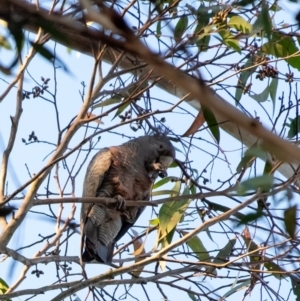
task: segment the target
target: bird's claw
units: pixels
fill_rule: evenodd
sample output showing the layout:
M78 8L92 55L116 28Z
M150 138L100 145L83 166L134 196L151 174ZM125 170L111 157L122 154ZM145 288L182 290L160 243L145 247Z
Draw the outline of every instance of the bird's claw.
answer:
M119 195L118 194L115 198L117 199L116 209L119 211L124 211L126 208L126 202L125 198Z

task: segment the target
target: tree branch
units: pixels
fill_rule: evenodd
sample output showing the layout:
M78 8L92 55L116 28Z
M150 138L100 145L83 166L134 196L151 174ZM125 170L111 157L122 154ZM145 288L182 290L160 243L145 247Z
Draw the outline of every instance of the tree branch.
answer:
M237 206L222 214L218 216L208 220L195 229L184 236L180 239L171 244L155 254L149 258L140 261L134 264L116 269L94 277L87 280L87 281L74 285L72 288L61 293L51 300L54 301L60 301L74 293L91 285L94 285L103 280L117 276L131 271L136 269L140 269L145 266L151 263L155 262L161 258L171 250L181 245L199 233L207 229L215 224L228 219L234 214L238 212L252 203L262 196L258 193L253 196L253 197Z
M39 27L39 23L45 19L53 22L55 27L59 28L61 35L52 38L56 41L66 46L79 51L88 55L93 55L97 49L101 48L101 43L108 42L115 47L122 47L122 44L114 40L114 45L111 40L102 35L99 42L99 31L95 30L91 28L87 29L85 25L69 17L65 17L49 15L47 10L40 7L38 12L34 5L24 1L7 0L0 3L0 18L7 21L13 16L24 16L23 22L24 28L32 32L37 32ZM221 106L218 110L213 109L214 114L221 128L248 147L253 145L258 141L254 134L259 134L261 127L258 122L251 124L248 119L243 123L245 127L242 127L238 124L233 122L236 118L232 119L223 111ZM156 86L173 95L181 98L185 93L181 87L170 81L170 78L162 78L156 85ZM118 66L123 69L128 69L132 68L133 63L138 64L145 65L145 61L142 59L130 54L126 54L120 61ZM294 165L285 163L279 166L278 171L288 178L292 176L297 168L298 164ZM102 58L102 60L110 64L114 64L115 52L120 53L119 50L108 47ZM215 93L210 88L206 88L206 91L209 91L209 98L215 102L221 103L226 101L222 97ZM191 95L185 101L198 111L201 107L200 102ZM154 80L161 77L162 73L157 70L153 70L151 78ZM151 71L152 67L147 66L139 70L139 75ZM205 94L200 94L201 101L206 99ZM296 179L296 184L300 187L300 180ZM288 148L293 152L297 148ZM189 80L192 77L186 76Z

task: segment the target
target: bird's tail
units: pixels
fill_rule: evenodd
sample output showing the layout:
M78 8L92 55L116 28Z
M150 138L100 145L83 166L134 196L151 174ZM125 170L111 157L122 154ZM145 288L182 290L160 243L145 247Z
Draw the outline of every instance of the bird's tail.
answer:
M84 246L85 247L81 257L82 262L98 262L106 264L111 264L113 255L114 247L115 243L113 242L106 246L100 242L95 243L91 242L86 236Z

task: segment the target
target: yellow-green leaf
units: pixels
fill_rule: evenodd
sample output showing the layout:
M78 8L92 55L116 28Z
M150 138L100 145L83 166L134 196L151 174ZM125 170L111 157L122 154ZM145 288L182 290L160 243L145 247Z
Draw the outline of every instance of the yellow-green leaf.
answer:
M299 50L296 46L295 42L292 37L273 33L272 40L266 43L262 46L262 51L266 54L272 55L278 58L284 58L288 57L286 60L290 65L300 71L300 67Z
M229 21L228 24L229 27L235 28L235 29L244 33L248 34L252 32L252 25L243 18L239 16L232 16Z
M6 49L11 50L12 48L8 40L4 36L0 35L0 47L2 47Z
M158 181L154 184L152 189L157 189L157 188L162 186L167 183L173 180L175 178L171 176L170 177L166 177L161 179L161 180Z
M175 228L179 222L182 216L185 212L190 202L190 200L175 200L177 201L169 202L165 203L160 209L159 214L159 220L160 222L159 227L160 239L161 239L168 235L171 231L175 229ZM187 186L183 192L183 195L189 194L190 190Z
M158 191L152 191L151 195L153 196L166 195L170 195L170 194L175 196L177 192L176 190L162 190Z
M123 97L120 95L114 95L116 96L107 99L103 101L98 104L94 105L93 108L103 107L114 104L120 103Z
M205 261L210 262L210 256L204 245L198 236L195 236L193 237L187 241L187 244L195 254L198 257L199 261ZM185 231L182 231L183 236L189 233Z
M284 222L287 233L289 234L291 238L294 238L295 236L295 232L297 221L297 215L296 217L297 209L297 205L295 205L289 208L284 211Z
M1 278L0 279L0 295L1 295L5 294L9 287L7 283ZM11 301L11 299L6 299L6 301Z

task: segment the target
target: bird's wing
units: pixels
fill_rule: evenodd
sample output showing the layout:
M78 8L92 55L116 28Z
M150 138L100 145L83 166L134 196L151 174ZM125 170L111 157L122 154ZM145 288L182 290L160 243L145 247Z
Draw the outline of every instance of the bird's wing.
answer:
M87 170L84 181L83 188L83 197L95 197L98 189L101 185L105 176L111 165L112 161L112 155L109 148L103 148L95 155L89 164ZM83 243L85 234L85 226L87 217L93 205L92 203L82 203L81 214L81 255L83 250Z
M130 222L125 220L122 221L122 226L120 230L115 238L115 240L116 242L122 238L134 224L137 220L141 214L144 210L144 207L134 207L132 208L137 208L135 218L134 217L134 222Z
M83 190L83 197L95 197L98 188L101 184L103 180L106 173L110 167L112 162L112 155L109 149L110 148L103 148L94 156L88 166L86 174L84 181Z

